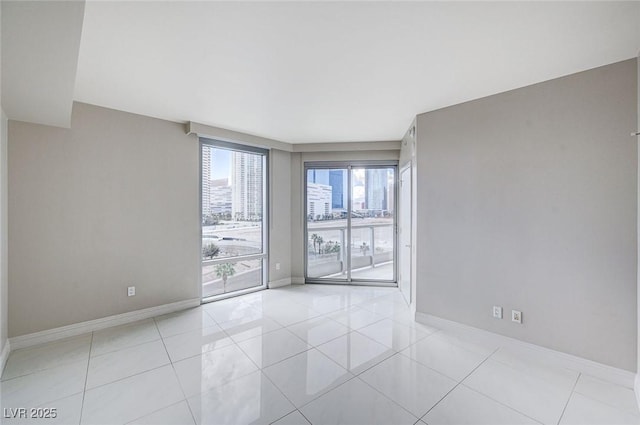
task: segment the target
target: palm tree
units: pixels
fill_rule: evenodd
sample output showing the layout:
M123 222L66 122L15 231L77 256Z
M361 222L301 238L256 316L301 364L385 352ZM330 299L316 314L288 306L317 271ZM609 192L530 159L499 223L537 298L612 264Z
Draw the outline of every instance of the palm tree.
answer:
M322 254L322 245L324 241L322 237L320 236L317 237L318 248L319 254Z
M218 255L220 251L220 249L216 244L212 243L208 243L202 247L202 250L203 258L206 258L213 259L213 257Z
M215 266L215 271L217 276L223 278L223 289L226 294L226 288L227 280L229 276L233 276L235 273L235 266L231 263L223 263Z
M319 237L318 235L314 233L314 234L311 235L311 238L313 242L314 254L316 254L317 253L316 248L316 244Z

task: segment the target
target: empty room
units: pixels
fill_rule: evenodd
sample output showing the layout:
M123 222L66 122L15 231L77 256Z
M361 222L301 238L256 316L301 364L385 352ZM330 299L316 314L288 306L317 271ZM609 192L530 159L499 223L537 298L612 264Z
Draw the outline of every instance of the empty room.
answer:
M640 94L640 1L201 1L1 0L0 13L0 424L310 425L580 424L640 424L640 344L638 276Z

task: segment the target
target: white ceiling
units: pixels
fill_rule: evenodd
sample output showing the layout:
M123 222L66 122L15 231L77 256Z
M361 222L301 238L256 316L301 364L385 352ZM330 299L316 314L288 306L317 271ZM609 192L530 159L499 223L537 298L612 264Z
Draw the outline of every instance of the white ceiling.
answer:
M276 2L91 2L86 2L74 98L79 101L176 121L193 121L293 143L393 140L400 139L416 114L634 57L640 49L640 2Z
M69 127L71 115L74 89L84 11L85 1L45 2L3 0L1 6L2 16L2 103L4 111L10 119L64 127Z

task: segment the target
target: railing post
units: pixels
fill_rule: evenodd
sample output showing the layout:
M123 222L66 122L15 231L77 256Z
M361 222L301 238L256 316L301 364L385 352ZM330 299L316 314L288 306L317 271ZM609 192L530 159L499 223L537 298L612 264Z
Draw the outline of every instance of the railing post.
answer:
M341 234L341 246L340 250L341 266L341 272L343 275L346 271L346 260L345 255L346 250L345 239L345 230L343 227L341 230L340 228Z
M375 250L375 228L372 226L370 226L371 238L371 264L372 268L375 268L375 256L374 258Z

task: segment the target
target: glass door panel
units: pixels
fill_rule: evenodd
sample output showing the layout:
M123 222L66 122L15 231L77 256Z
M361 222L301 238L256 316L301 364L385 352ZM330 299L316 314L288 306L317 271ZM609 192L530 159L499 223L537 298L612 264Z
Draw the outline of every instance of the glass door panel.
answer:
M353 167L351 181L352 205L351 234L351 278L354 282L358 280L373 281L395 281L395 167Z
M312 168L307 170L306 181L306 187L307 269L307 277L320 279L343 280L348 280L348 270L346 248L348 221L348 169L321 169Z

